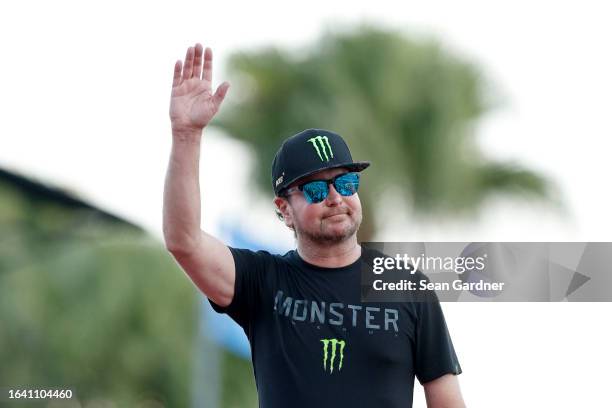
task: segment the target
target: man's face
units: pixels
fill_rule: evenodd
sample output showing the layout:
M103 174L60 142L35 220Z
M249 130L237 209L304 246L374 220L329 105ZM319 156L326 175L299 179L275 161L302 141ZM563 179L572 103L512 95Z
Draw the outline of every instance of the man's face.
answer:
M361 223L362 217L361 205L358 195L346 196L339 195L332 183L330 184L328 197L320 203L309 204L301 191L293 192L287 199L276 197L274 201L283 216L286 225L295 230L298 239L306 239L314 242L331 243L341 242L353 236L357 231ZM289 187L315 180L330 179L340 174L348 172L345 168L322 170L300 180Z

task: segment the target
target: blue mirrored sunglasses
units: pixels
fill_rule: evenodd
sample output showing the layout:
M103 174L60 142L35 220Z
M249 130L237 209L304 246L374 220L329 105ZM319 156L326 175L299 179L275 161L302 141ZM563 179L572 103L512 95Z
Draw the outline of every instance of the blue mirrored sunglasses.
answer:
M284 194L286 196L296 191L302 191L306 200L310 204L315 203L319 203L326 199L329 193L329 185L333 184L336 191L343 196L350 196L354 194L358 191L360 178L360 174L355 172L351 172L347 173L341 174L331 179L323 180L315 180L309 181L298 186L287 189Z

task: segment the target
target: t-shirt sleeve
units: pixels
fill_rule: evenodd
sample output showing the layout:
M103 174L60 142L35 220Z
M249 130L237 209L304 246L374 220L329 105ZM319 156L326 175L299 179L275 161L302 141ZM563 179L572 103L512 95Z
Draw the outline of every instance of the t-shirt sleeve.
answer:
M230 247L229 248L234 260L236 274L234 288L234 295L231 302L228 306L224 307L218 305L209 299L210 304L216 312L227 314L243 328L248 335L251 323L261 302L262 290L264 283L266 266L272 257L267 251L259 251L255 252L247 249L238 249Z
M421 384L431 381L443 375L451 373L456 375L461 374L462 370L458 361L444 317L441 306L434 291L432 293L432 298L426 301L415 303L417 310L418 319L416 333L415 364L415 374Z

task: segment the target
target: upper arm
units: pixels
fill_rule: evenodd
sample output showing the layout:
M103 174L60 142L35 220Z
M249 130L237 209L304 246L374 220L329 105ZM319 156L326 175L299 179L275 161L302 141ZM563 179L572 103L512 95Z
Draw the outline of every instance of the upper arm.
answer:
M465 404L462 397L457 376L452 374L447 374L423 384L427 405L428 408L465 408Z
M192 248L181 250L175 250L171 251L173 256L192 281L207 297L220 306L224 307L230 304L234 295L234 287L236 275L233 257L228 247L221 241L206 232L201 231L200 239L196 242Z

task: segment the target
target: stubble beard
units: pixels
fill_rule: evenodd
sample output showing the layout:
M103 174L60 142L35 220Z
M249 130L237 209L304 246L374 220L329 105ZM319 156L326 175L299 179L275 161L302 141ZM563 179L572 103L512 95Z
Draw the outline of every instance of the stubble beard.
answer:
M314 231L310 231L297 224L294 224L295 231L298 238L319 244L336 244L341 243L349 239L355 235L359 228L361 223L361 217L355 218L350 217L351 222L340 231L336 231L334 228L326 229L327 221L323 218L319 224L319 228Z

